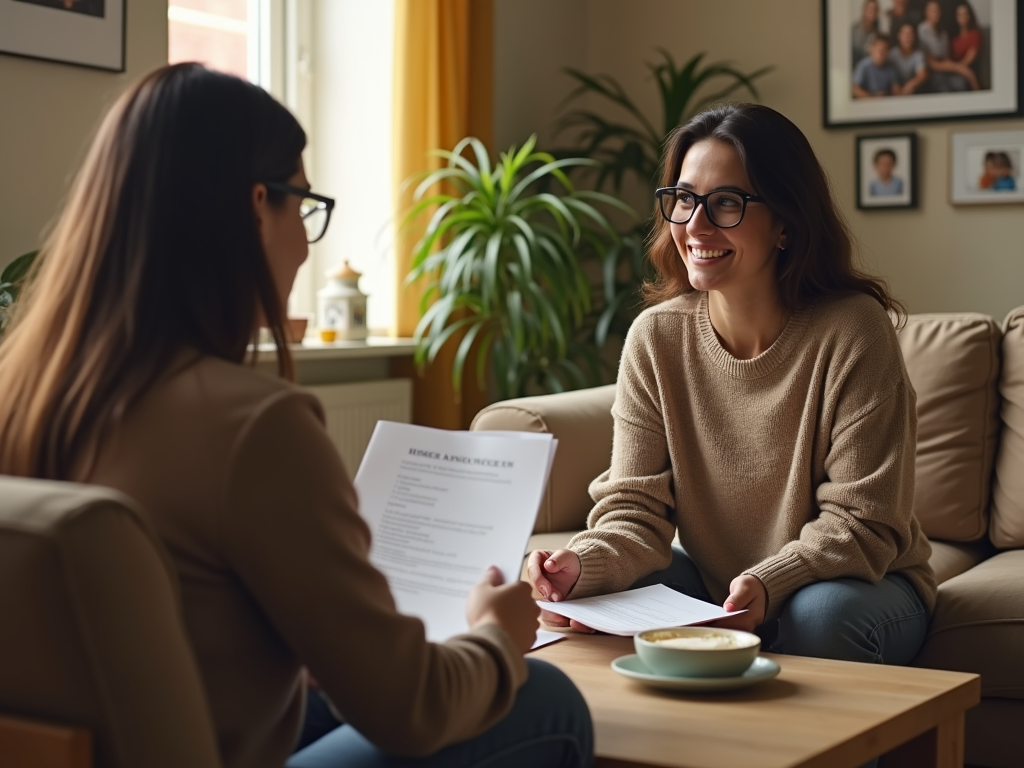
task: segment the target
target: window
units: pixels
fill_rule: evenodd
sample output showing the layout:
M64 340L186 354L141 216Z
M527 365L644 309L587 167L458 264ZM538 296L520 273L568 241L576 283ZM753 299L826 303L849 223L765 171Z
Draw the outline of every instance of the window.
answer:
M391 94L394 0L332 0L315 4L312 0L170 0L168 7L168 62L199 61L210 67L243 77L264 87L294 113L307 132L308 144L304 157L307 175L318 192L337 198L338 204L324 240L310 247L310 257L297 276L289 305L290 314L310 317L315 326L316 292L327 283L325 273L337 269L344 260L363 275L359 286L368 296L368 324L372 332L388 332L393 326L396 299L391 221Z
M168 60L171 64L188 61L199 61L212 68L260 83L259 50L259 0L170 0L168 7Z

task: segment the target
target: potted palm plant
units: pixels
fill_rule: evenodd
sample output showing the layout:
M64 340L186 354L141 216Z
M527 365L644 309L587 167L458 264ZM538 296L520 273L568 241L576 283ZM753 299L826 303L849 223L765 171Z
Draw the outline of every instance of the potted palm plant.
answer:
M0 274L0 338L2 338L4 330L9 320L11 311L26 278L39 252L33 251L20 256L10 263Z
M536 137L501 154L494 165L482 142L469 136L451 150L436 153L447 162L441 169L418 176L413 206L405 218L407 223L433 210L421 239L416 243L408 281L427 280L421 303L421 319L415 331L417 365L432 362L445 343L458 343L452 370L453 387L460 393L464 367L471 362L482 385L490 368L498 395L503 399L538 391L560 391L597 383L598 359L592 344L577 342L577 331L590 309L591 285L580 266L576 251L584 244L601 255L618 239L610 222L594 204L605 204L632 213L628 207L606 194L576 189L566 174L566 167L595 164L595 160L556 157L536 150Z

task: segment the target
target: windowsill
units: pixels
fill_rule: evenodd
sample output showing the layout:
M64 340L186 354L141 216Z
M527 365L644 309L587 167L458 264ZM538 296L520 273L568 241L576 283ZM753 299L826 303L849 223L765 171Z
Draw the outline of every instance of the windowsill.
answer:
M364 340L343 340L327 343L313 337L306 337L301 344L290 344L289 349L295 361L347 359L411 356L416 348L412 338L400 338L385 336L371 336ZM272 344L260 344L258 350L260 360L276 360L276 347Z

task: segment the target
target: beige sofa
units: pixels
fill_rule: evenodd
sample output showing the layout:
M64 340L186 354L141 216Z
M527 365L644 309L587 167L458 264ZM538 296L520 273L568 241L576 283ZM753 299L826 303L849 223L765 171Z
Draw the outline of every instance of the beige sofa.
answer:
M931 561L940 582L938 603L927 640L913 665L980 673L983 687L983 702L967 714L967 764L997 768L1024 766L1024 357L1024 307L1011 311L1001 328L989 317L977 314L912 315L900 333L900 343L918 398L919 431L916 470L915 511L934 548ZM531 549L560 547L574 531L584 528L591 503L587 490L589 482L608 466L611 445L613 385L589 390L506 401L489 406L478 414L471 428L479 430L521 430L553 433L560 443L531 544Z

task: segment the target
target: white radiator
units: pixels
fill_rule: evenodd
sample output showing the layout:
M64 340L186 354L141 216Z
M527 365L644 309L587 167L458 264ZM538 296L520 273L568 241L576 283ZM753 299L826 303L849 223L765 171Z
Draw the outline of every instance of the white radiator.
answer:
M382 420L409 423L412 417L412 382L408 379L389 379L376 381L347 383L304 387L319 398L325 409L327 430L342 458L350 477L354 478L377 421Z

